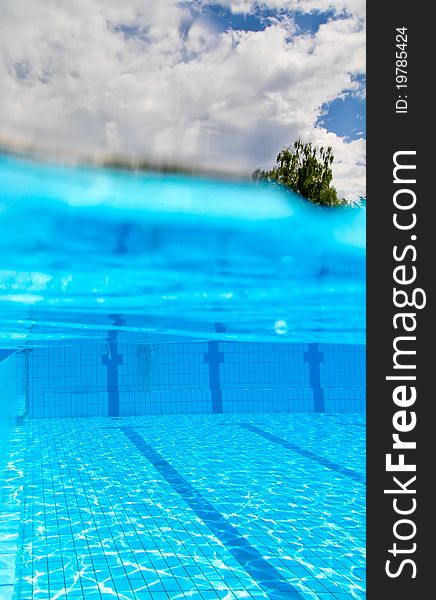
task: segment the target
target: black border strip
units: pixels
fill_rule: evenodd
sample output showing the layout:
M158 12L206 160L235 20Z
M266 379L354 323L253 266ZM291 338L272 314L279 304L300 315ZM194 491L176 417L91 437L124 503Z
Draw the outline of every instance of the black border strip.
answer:
M392 598L396 600L431 597L434 593L432 540L434 527L433 512L434 499L432 490L434 465L426 466L426 460L432 461L435 454L433 443L435 435L430 410L433 399L431 376L433 368L433 334L435 330L430 305L433 285L434 228L432 216L434 200L428 181L434 170L434 151L428 150L434 135L433 99L428 88L433 80L432 53L434 27L427 4L398 0L393 3L367 2L367 241L367 586L368 599ZM412 370L393 370L393 343L396 336L403 335L402 330L395 328L394 316L402 310L394 305L394 287L407 288L396 284L393 273L399 263L394 256L394 246L401 250L411 243L416 249L416 259L410 249L403 262L410 277L413 265L417 272L416 281L407 289L410 295L414 287L424 288L427 295L427 306L423 309L408 307L404 310L416 313L415 341L406 342L415 353L406 356L417 366ZM393 399L393 390L402 383L385 379L398 374L416 376L416 380L403 380L404 385L416 387L417 401L407 411L408 423L414 410L418 421L412 431L401 433L401 438L417 444L416 449L403 451L405 462L416 464L416 471L388 472L386 466L386 456L392 454L393 460L398 463L401 451L393 450L395 414L400 409ZM407 155L417 167L402 179L416 179L416 183L398 183L393 172L395 152L417 152ZM407 214L394 208L393 196L400 186L407 190L411 184L417 197L416 206ZM407 88L398 88L397 52L407 52L407 65L399 64L407 71ZM396 228L393 220L395 211L404 219L416 214L417 222L413 232ZM407 47L397 47L396 28L407 28ZM416 480L403 490L392 480L395 475L404 484L416 474ZM412 520L416 526L416 534L409 539L399 539L396 534L407 537L414 529L410 523L398 523L402 519ZM413 497L417 503L413 514L400 514L394 509L411 510ZM389 576L385 568L389 559L391 572L399 572L396 577ZM397 489L395 494L384 493L391 488ZM405 105L407 100L407 112L401 110ZM407 493L414 488L416 493Z

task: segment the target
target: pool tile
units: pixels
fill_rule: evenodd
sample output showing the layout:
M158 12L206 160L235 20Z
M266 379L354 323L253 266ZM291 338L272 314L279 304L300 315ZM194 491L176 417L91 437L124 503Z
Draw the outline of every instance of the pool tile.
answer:
M113 598L114 591L127 600L198 598L283 598L283 591L268 588L264 563L297 590L296 597L333 600L337 597L364 594L365 544L365 488L357 478L349 478L346 465L356 473L364 473L364 428L348 429L351 417L340 415L273 415L244 419L254 427L241 429L239 416L210 415L124 418L115 422L105 418L33 420L29 422L29 444L26 457L27 485L23 542L19 571L23 586L17 588L14 600L47 599L66 588L65 598ZM245 540L241 549L254 547L265 562L249 570L242 559L238 562L230 551L238 535ZM151 450L147 457L123 432L123 426L135 431ZM234 541L211 530L212 518L236 535ZM271 434L269 441L256 433L256 428ZM292 444L299 448L306 444L308 453L294 451ZM203 516L195 512L197 506L206 511ZM293 443L275 443L276 437ZM200 505L190 498L202 498Z

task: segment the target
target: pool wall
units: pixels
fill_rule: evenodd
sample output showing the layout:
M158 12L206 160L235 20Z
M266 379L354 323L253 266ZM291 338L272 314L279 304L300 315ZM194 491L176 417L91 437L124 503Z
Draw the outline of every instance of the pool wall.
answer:
M289 412L363 412L365 408L365 346L346 344L296 344L205 341L184 343L133 344L118 338L115 334L108 337L107 344L79 344L62 347L53 346L33 350L29 357L29 378L30 418L101 416L129 416L155 414L181 414Z
M0 600L12 600L16 569L16 560L20 543L22 496L23 496L24 452L25 433L23 427L17 427L17 417L22 414L25 409L26 355L22 352L16 352L0 349Z
M23 409L24 400L23 391L23 386L25 379L23 376L23 354L7 350L0 349L0 505L1 503L1 490L3 490L4 475L10 451L10 446L11 438L16 422L17 417Z

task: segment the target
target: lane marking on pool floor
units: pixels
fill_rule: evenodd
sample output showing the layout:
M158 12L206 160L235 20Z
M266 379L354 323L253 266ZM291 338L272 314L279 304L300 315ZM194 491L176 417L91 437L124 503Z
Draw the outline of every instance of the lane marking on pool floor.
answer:
M236 424L240 427L253 432L266 439L290 450L321 465L337 472L361 484L365 485L366 481L366 477L351 469L342 466L330 460L320 456L304 448L268 432L253 424L240 422Z
M158 452L138 434L134 427L123 426L119 428L141 453L182 498L186 503L207 526L210 530L225 546L236 560L266 593L273 600L286 599L304 599L303 595L276 570L242 535L237 528L230 524L224 516L207 500Z

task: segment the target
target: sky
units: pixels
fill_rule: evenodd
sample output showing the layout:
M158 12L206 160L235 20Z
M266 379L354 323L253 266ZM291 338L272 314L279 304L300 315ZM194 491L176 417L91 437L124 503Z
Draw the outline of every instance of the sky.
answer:
M365 0L156 0L2 0L0 7L0 137L73 151L118 154L245 173L273 166L278 151L300 138L321 145L332 145L335 157L333 182L340 196L353 200L365 194Z

